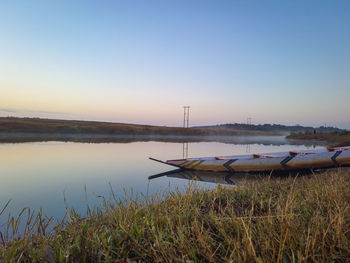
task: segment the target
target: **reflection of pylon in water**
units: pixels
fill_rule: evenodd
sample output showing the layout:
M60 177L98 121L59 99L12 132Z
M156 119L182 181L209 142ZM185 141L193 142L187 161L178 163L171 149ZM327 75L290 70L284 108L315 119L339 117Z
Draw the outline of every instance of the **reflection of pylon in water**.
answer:
M188 157L188 142L184 142L183 145L183 159L189 158Z
M246 144L246 153L250 153L251 149L250 151L250 144Z

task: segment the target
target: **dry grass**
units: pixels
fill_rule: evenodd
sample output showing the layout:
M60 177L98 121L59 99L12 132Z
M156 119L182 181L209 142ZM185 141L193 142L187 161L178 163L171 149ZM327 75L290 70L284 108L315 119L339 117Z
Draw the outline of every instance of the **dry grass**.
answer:
M29 118L0 117L0 133L14 133L47 134L74 134L117 135L162 135L185 136L221 136L244 135L276 135L276 133L269 132L255 131L222 130L193 128L188 128L157 126L130 124L120 123L100 122L86 121L64 120Z
M117 200L112 196L110 200L102 203L101 207L89 209L86 217L81 216L71 209L67 209L67 216L64 221L53 226L54 231L48 232L51 222L40 214L35 217L26 209L18 218L9 218L6 230L0 236L0 262L7 262L150 262L346 262L350 253L350 172L340 171L336 173L327 173L303 177L275 178L265 177L258 181L248 182L236 187L225 187L219 186L213 190L204 190L192 185L185 193L175 192L169 193L165 196L159 195L139 200L126 196L124 200ZM18 235L19 218L28 222L24 234Z
M330 144L330 146L349 146L350 144L350 131L344 131L342 132L333 132L315 133L311 132L299 133L293 133L286 138L291 139L307 141L313 140L316 141L322 141L326 142Z

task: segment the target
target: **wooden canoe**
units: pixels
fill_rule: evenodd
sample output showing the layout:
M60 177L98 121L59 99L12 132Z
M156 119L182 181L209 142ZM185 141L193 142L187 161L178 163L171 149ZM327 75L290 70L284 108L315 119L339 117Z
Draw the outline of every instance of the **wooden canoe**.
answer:
M257 172L280 171L290 171L310 169L317 169L350 166L350 146L348 147L327 148L321 149L295 152L297 151L263 154L255 154L245 155L192 158L163 161L151 158L149 159L156 161L183 169L189 169L202 171L239 172Z

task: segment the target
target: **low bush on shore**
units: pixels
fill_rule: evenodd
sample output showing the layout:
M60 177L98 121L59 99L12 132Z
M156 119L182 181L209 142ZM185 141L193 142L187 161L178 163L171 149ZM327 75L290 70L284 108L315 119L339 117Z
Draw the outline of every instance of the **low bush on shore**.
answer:
M323 141L334 146L349 146L350 144L350 131L334 132L322 132L306 131L308 132L292 133L288 136L287 135L287 139L306 140L310 140Z
M347 170L305 176L281 178L263 177L259 180L248 182L232 187L217 186L214 190L201 189L195 185L190 186L184 193L173 192L140 200L127 197L122 201L113 197L108 201L104 201L100 207L88 209L87 216L83 217L71 209L67 209L67 216L61 223L51 226L52 222L40 214L35 217L26 210L17 218L9 218L7 228L0 236L0 262L195 262L347 262L350 252L350 175ZM20 218L28 222L21 235L17 234Z

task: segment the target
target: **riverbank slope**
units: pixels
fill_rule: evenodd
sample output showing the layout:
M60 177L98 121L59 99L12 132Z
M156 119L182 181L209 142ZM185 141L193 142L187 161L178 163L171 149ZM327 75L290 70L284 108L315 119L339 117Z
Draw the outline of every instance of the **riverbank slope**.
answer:
M276 132L244 130L203 129L201 128L189 128L158 126L119 123L88 121L66 120L49 119L29 118L0 117L0 142L16 142L39 141L50 141L54 140L61 141L94 142L108 142L131 141L137 139L145 140L174 141L186 141L213 140L217 137L227 138L234 136L269 136L280 135Z
M251 131L249 130L233 130L190 128L144 125L120 123L103 122L93 121L62 120L54 119L26 118L4 117L0 117L0 133L32 133L68 134L96 134L119 135L147 135L154 134L158 135L191 136L213 136L220 135L224 136L235 135L276 135L276 132Z
M79 215L72 209L67 208L67 215L63 222L57 224L40 214L36 218L25 208L19 218L8 218L7 230L1 232L0 253L0 262L139 262L276 262L346 262L350 249L350 174L346 169L302 177L263 177L257 180L232 187L219 186L212 190L201 189L192 184L185 193L176 192L168 193L165 197L161 194L141 200L129 197L119 201L112 196L111 200L102 202L101 206L89 209L86 216ZM18 235L18 223L21 219L27 223L24 234ZM54 231L48 231L52 223Z

